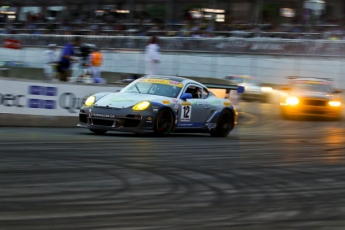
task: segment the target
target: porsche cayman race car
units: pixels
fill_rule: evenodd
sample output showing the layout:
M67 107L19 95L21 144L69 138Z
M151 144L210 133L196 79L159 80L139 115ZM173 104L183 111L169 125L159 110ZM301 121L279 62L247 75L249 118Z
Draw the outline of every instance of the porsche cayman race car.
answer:
M237 122L238 113L228 99L218 98L208 88L221 88L228 90L237 90L241 93L244 89L235 85L209 85L209 87L196 81L186 78L154 75L156 76L145 76L134 81L128 85L119 92L103 92L90 96L80 110L78 127L86 128L97 134L103 134L109 131L118 131L138 133L144 133L153 132L160 136L165 136L172 132L196 132L203 133L208 132L213 136L222 137L226 137L234 127Z
M289 77L290 81L289 85L283 88L282 98L280 104L281 113L284 119L285 118L299 117L303 116L324 117L336 119L340 119L342 116L342 108L341 91L334 88L332 81L328 79L318 78Z

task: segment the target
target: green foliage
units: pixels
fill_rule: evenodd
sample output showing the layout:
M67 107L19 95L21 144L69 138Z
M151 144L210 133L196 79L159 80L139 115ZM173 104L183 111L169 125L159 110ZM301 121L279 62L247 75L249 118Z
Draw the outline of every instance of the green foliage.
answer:
M269 4L263 4L262 9L262 13L264 21L265 20L269 20L276 21L280 19L280 6L277 4L273 4L267 3Z
M150 17L158 19L164 19L166 14L166 6L164 5L147 5L146 7L146 11L150 16Z

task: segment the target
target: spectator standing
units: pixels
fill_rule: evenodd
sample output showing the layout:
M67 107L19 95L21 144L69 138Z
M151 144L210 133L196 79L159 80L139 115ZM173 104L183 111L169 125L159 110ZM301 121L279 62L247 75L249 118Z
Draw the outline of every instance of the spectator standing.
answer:
M54 76L56 63L58 62L58 55L56 51L56 44L49 44L48 47L48 49L44 51L42 56L44 64L44 74L46 79L48 80L52 80Z
M103 55L96 46L91 54L91 68L90 70L93 76L93 79L94 83L100 83L102 82L101 75L101 66L103 62Z
M157 38L156 36L152 36L149 42L146 47L145 51L146 67L146 74L157 74L158 65L160 62L160 48L157 43Z
M81 38L77 36L76 36L73 41L72 43L69 43L65 45L62 52L58 66L58 70L60 74L60 81L67 81L67 71L69 70L71 63L71 61L79 61L71 56L76 56L76 54L74 50L75 47L80 46L81 42Z

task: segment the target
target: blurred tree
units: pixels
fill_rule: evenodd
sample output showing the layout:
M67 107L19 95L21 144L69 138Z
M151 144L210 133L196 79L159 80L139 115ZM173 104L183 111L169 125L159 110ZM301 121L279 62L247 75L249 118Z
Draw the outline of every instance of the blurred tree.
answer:
M268 22L278 22L280 19L280 5L276 4L265 3L262 7L262 21L263 23Z
M145 10L152 19L163 20L165 19L165 15L167 10L166 9L165 5L147 5Z

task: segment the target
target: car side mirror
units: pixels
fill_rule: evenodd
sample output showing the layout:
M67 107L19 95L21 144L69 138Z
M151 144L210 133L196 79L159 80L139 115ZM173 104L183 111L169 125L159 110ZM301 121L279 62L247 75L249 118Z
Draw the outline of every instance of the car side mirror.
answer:
M243 86L238 86L237 91L237 93L244 93L245 91L245 87Z
M184 100L188 99L192 99L193 97L191 93L183 93L180 98L180 99Z
M344 91L337 89L336 88L333 92L333 93L338 94L338 93L342 93Z

